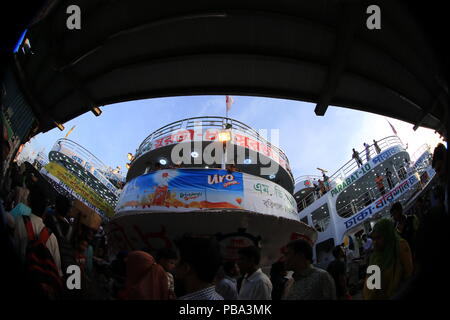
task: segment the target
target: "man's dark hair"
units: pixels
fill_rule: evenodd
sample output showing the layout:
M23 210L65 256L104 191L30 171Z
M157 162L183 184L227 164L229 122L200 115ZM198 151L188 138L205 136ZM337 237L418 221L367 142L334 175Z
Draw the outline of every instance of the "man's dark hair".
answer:
M221 250L218 242L213 238L198 238L185 235L176 242L180 255L180 262L188 263L192 268L199 279L205 282L212 283L222 263L222 259Z
M55 207L57 214L59 214L61 216L66 217L71 208L72 204L72 202L71 200L64 196L59 194L56 198L55 203Z
M261 257L261 253L259 248L255 246L247 246L249 247L244 247L239 249L238 252L238 254L243 256L250 260L251 261L256 265L259 265Z
M442 143L439 143L435 148L433 154L432 163L432 167L435 168L435 165L438 160L445 160L447 151L445 147Z
M48 204L48 202L47 198L43 192L38 189L32 189L28 197L28 202L33 214L38 215L36 216L42 217L46 208Z
M274 278L286 272L286 270L284 262L280 261L276 261L276 262L272 264L270 272L271 277Z
M223 263L223 269L225 273L226 274L230 274L233 269L234 267L235 269L236 262L234 261L227 261Z
M403 213L403 208L400 202L396 201L398 202L396 202L392 205L390 209L390 213L393 213L395 211L400 211L398 212Z
M337 259L339 258L339 256L343 251L342 252L342 247L340 246L335 246L332 251L333 256Z
M297 239L299 240L290 241L292 242L288 243L287 248L291 248L296 254L300 254L304 255L305 258L311 262L312 262L313 258L313 251L312 247L307 241L302 239Z
M164 259L170 259L177 260L178 258L176 251L170 248L162 248L158 250L155 256L155 259L159 261L159 260Z

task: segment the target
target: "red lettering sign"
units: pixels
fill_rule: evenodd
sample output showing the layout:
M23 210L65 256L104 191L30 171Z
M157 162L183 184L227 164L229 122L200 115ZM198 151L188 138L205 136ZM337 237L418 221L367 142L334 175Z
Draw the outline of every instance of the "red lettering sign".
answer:
M252 150L258 152L259 150L259 146L261 144L257 141L253 139L249 138L247 140L246 147Z
M260 151L265 155L269 157L273 156L272 155L272 152L271 147L270 149L267 145L260 143Z
M162 142L163 144L163 139L165 138L161 138L157 140L156 140L154 145L154 149L156 149L161 147L163 146Z
M181 142L186 141L193 140L194 132L193 130L182 130L180 131L179 131L171 137L174 142Z
M235 144L243 147L246 147L246 139L248 139L248 138L242 135L238 134L234 134L234 140Z
M204 139L208 141L212 141L217 139L218 131L215 129L207 129L205 133L205 137Z
M165 146L169 145L173 143L172 138L172 136L170 135L164 138L164 146Z

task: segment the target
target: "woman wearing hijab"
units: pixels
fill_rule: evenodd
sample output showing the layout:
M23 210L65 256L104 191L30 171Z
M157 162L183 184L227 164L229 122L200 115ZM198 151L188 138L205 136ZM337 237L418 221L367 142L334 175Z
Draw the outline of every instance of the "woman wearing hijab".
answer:
M127 259L127 273L125 286L125 290L122 297L126 300L167 300L169 294L168 287L167 276L163 268L155 262L154 258L149 254L143 251L135 251L128 254Z
M374 227L371 237L373 241L374 250L371 256L369 265L375 265L379 266L381 273L381 289L369 289L367 286L367 278L364 286L363 295L366 300L387 300L394 296L406 279L412 275L413 267L411 251L407 241L401 238L396 231L393 222L387 219L381 219Z

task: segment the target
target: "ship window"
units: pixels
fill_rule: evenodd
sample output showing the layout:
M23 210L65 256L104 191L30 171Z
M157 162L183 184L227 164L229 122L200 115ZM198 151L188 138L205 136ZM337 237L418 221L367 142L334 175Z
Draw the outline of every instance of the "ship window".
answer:
M328 206L329 205L325 204L320 207L311 213L313 226L317 231L321 232L324 232L327 228L329 226L330 220L330 216Z

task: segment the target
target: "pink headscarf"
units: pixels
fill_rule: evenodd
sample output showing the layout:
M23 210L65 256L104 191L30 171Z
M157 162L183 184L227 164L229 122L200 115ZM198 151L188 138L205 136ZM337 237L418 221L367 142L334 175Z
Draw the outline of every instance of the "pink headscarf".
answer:
M127 300L164 300L168 299L168 282L166 273L160 265L156 263L153 257L148 253L141 251L132 251L127 257L127 273L124 297Z

